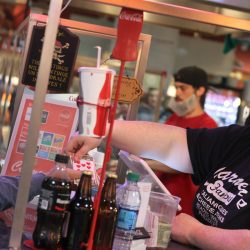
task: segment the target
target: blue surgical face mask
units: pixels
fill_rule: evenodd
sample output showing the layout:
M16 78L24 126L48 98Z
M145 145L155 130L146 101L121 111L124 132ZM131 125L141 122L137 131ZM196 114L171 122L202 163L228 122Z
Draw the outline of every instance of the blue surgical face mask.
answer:
M188 114L194 110L197 104L197 102L195 94L192 94L190 97L183 101L177 102L174 97L170 99L169 104L168 102L168 107L175 113L179 116L183 117L184 116Z

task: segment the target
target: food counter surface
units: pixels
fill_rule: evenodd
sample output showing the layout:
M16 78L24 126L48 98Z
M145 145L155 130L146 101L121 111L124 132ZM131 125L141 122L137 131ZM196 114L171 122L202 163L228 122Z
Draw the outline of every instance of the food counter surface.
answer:
M198 248L187 246L174 241L170 241L169 245L167 249L168 250L193 250L198 249ZM2 245L4 240L5 241L4 248L0 247L0 249L8 249L6 248L8 244L7 240L8 242L8 237L2 237L0 238L2 242L1 241ZM31 249L24 246L23 247L22 245L21 250L29 250ZM32 236L28 235L26 235L25 234L24 239L30 238ZM150 250L158 250L158 248L150 248ZM2 233L1 236L3 236Z

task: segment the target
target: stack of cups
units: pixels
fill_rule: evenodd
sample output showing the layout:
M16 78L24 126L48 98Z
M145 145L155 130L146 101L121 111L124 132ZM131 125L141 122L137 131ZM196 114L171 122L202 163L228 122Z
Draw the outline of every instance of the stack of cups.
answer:
M78 103L79 105L79 133L83 135L95 137L101 137L105 136L106 127L109 111L111 104L111 98L114 79L115 71L111 69L98 68L86 67L80 67L78 70L80 77L80 90Z

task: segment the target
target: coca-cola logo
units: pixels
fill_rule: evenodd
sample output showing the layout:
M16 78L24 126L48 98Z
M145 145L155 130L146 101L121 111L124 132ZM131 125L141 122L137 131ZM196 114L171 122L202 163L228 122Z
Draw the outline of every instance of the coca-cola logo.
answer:
M70 118L71 117L69 112L67 110L63 110L59 115L59 116L60 121L68 121Z
M37 218L36 214L26 214L25 217L25 219L31 221L32 222L36 222Z
M129 21L142 23L143 17L144 16L140 13L129 13L125 11L121 13L119 18L122 20L124 20Z
M69 101L71 101L75 102L77 98L73 96L69 96Z
M17 172L21 173L21 169L23 162L22 161L18 161L14 163L11 168L12 172Z

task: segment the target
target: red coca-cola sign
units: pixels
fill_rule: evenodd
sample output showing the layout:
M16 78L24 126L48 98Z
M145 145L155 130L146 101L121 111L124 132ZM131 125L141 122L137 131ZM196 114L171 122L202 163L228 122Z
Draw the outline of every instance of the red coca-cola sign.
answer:
M143 11L126 8L123 8L120 13L119 18L117 33L117 38L115 46L112 53L112 58L118 59L124 61L135 61L137 58L137 53L138 53L137 49L139 36L141 32L143 23Z

